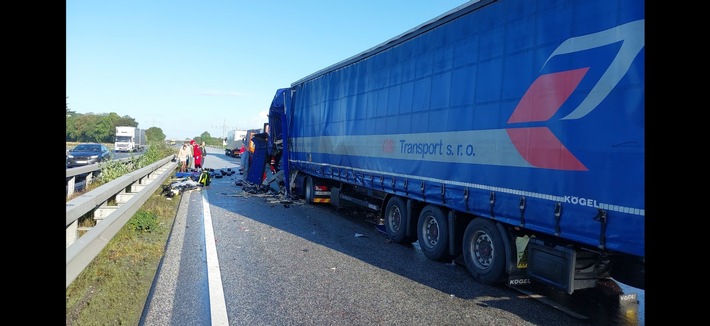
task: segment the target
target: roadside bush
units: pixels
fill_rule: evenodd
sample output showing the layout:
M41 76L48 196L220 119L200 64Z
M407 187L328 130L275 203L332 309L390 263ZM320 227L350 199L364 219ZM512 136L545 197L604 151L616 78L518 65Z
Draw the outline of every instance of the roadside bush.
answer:
M150 232L156 229L158 225L157 220L157 215L151 212L143 210L138 210L134 215L128 222L128 227L136 231Z
M116 161L111 161L102 163L102 169L96 184L93 186L98 186L102 184L107 183L119 177L149 165L170 155L176 155L178 150L161 142L156 142L147 147L140 157L138 157L132 161L132 164L127 164Z

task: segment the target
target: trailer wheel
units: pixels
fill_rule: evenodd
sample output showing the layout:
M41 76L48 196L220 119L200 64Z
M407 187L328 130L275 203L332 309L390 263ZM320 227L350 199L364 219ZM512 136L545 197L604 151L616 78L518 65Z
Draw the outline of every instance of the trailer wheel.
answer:
M476 280L484 284L492 284L503 280L506 255L501 235L494 223L483 218L476 218L470 222L465 231L463 241L463 253L466 267Z
M313 179L311 176L307 176L305 182L304 192L305 194L305 199L306 203L311 204L313 204L315 196L314 191L314 184Z
M404 242L411 243L412 239L406 236L408 227L405 212L406 214L406 206L404 201L400 197L394 196L387 203L385 211L385 219L384 221L387 234L394 243L402 243Z
M424 207L419 216L418 223L418 242L422 251L427 258L438 261L448 259L449 257L447 249L448 239L448 229L444 213L436 206L432 205L428 205Z

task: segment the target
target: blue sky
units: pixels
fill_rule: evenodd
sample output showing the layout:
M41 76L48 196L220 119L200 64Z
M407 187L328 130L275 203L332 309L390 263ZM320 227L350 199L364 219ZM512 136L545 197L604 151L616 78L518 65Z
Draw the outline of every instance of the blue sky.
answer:
M312 73L373 47L468 2L464 0L269 0L265 1L229 0L198 1L176 0L133 0L111 1L66 0L66 96L69 109L79 113L114 113L134 117L141 128L160 127L169 139L184 139L196 137L207 131L213 137L222 137L228 130L261 128L267 120L266 113L276 90Z

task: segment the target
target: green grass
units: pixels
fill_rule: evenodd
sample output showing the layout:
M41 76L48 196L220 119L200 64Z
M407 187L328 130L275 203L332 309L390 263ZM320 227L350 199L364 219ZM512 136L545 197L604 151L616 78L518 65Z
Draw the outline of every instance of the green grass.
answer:
M162 187L160 187L109 242L106 246L66 289L66 325L137 325L165 248L180 201L180 197L168 198L161 195ZM136 168L151 164L147 158L162 158L167 156L167 152L147 155L146 161L138 164ZM118 176L118 173L107 172L106 175ZM100 183L111 181L106 176Z

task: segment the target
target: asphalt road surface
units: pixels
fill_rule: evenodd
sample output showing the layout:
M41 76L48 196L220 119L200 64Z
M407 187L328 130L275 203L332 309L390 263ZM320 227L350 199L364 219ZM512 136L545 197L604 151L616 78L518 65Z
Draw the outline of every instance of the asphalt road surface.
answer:
M247 191L235 183L243 177L237 172L232 175L213 179L211 185L182 192L180 207L163 260L144 310L140 325L507 325L643 325L635 315L629 321L610 312L598 313L594 311L578 317L543 302L538 294L526 294L504 286L492 286L476 283L464 267L454 262L435 262L427 259L416 246L390 243L371 221L371 216L363 211L305 204L302 200L288 201L268 193ZM205 168L238 170L239 159L212 153L206 157Z

